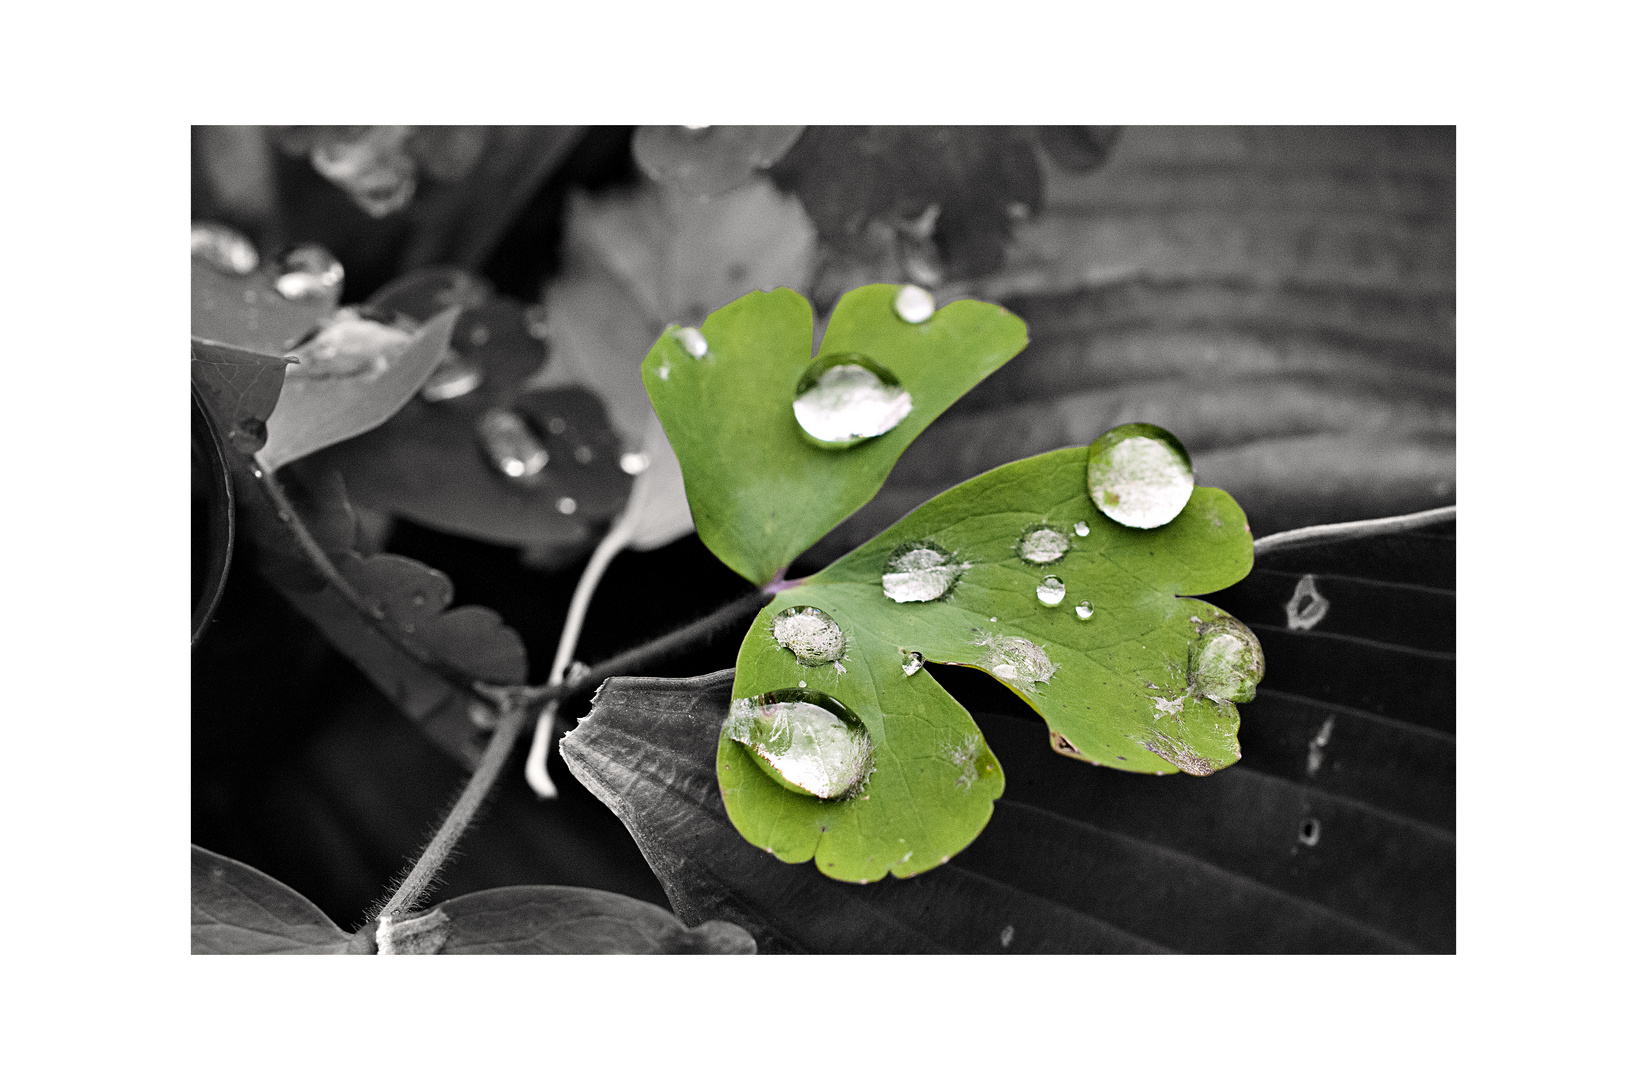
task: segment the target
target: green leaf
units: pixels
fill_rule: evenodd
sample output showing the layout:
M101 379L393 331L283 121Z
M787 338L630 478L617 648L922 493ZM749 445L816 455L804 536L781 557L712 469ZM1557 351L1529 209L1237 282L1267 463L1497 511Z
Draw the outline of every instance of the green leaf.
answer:
M764 584L806 548L874 496L902 452L928 424L971 387L1024 348L1028 336L1023 322L1002 308L969 300L952 302L922 324L904 323L892 309L898 285L873 285L854 290L839 301L823 337L819 355L857 352L893 372L913 398L913 411L890 432L843 450L821 448L806 441L791 409L798 381L813 361L811 307L803 297L786 289L752 293L710 314L703 325L708 355L694 359L670 332L657 339L642 366L646 388L679 459L700 538L723 562L751 581Z
M339 954L366 951L364 944L336 926L320 909L296 891L253 867L191 844L191 952L197 954Z
M1231 621L1217 607L1184 597L1239 582L1252 565L1252 541L1239 506L1223 491L1200 487L1175 521L1156 529L1127 529L1097 512L1086 486L1087 449L1075 447L1004 466L935 498L862 548L780 595L756 618L740 650L734 696L741 699L798 685L830 695L857 714L874 738L875 770L858 795L830 804L786 791L760 771L745 748L723 735L717 769L729 816L746 838L788 862L815 858L825 875L855 880L915 874L945 861L978 834L1002 788L999 768L965 710L910 657L977 668L1002 682L1047 720L1054 749L1071 757L1131 772L1208 774L1239 759L1237 712L1227 691L1214 697L1192 677L1192 657L1203 632ZM960 574L942 598L898 603L882 587L889 560L917 544L949 553ZM773 636L774 616L797 606L826 612L846 634L845 654L837 665L805 666ZM1051 528L1068 549L1054 562L1031 563L1018 554L1026 535ZM1050 574L1062 581L1063 598L1051 608L1038 599L1037 586Z
M309 379L287 375L280 399L268 422L268 442L257 454L258 462L271 472L285 464L379 426L405 406L432 373L448 345L460 311L451 308L422 326L404 350L381 372L368 377Z

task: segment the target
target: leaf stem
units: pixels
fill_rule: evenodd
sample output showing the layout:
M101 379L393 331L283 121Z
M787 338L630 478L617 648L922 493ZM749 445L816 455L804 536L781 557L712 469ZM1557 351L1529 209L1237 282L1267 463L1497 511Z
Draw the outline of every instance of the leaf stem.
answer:
M1269 535L1254 541L1254 556L1263 555L1320 542L1348 540L1401 532L1443 522L1456 520L1456 505L1404 515L1312 526Z

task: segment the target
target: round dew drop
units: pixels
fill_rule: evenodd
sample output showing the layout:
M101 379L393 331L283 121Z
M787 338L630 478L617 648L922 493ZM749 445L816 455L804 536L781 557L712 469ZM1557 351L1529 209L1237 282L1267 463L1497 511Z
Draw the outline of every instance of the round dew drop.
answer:
M924 667L924 655L917 651L908 651L901 666L903 673L907 676L911 676Z
M1078 537L1087 537L1090 532L1090 527L1085 520L1075 522L1074 531Z
M846 353L824 356L813 363L798 381L792 407L797 422L808 440L823 449L843 449L890 432L910 414L914 405L910 394L890 371L860 354Z
M920 544L898 549L888 560L882 574L883 594L898 603L925 602L940 599L952 589L966 567L959 562L956 555L930 544Z
M1089 601L1082 601L1075 607L1075 613L1079 619L1083 621L1090 620L1094 613L1094 605Z
M1059 577L1048 575L1038 585L1036 591L1037 598L1045 607L1057 607L1065 597L1065 584Z
M645 471L650 465L650 456L643 452L625 452L620 456L619 463L620 468L628 475L637 475Z
M936 310L934 297L925 289L913 284L903 286L895 296L894 309L899 318L907 323L914 324L924 323L932 317Z
M726 737L743 745L759 768L785 790L822 799L837 799L850 794L868 777L873 758L873 743L866 728L851 710L828 694L802 689L786 689L734 701L722 731Z
M1017 544L1017 552L1020 558L1027 562L1041 565L1054 563L1062 559L1069 549L1070 545L1069 539L1059 530L1045 526L1037 526L1027 531Z
M771 632L778 645L791 651L802 666L815 667L842 660L846 650L846 636L840 626L828 613L812 606L797 606L778 613L773 619Z
M1147 529L1163 526L1178 516L1190 499L1195 487L1190 458L1182 443L1165 430L1154 425L1138 423L1119 426L1097 439L1089 448L1087 481L1089 492L1096 506L1108 517L1124 526Z

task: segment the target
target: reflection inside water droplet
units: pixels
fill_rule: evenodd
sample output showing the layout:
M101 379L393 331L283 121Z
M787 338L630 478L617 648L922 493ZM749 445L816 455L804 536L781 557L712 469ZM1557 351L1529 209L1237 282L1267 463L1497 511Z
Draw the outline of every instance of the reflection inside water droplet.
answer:
M191 253L193 258L223 273L238 276L247 275L256 269L260 261L257 249L245 235L227 226L209 222L194 222L191 227Z
M1261 646L1255 634L1243 624L1227 616L1198 625L1199 637L1191 644L1189 656L1189 691L1221 703L1252 701L1264 673L1265 663Z
M620 456L619 463L620 469L630 475L637 475L647 469L650 464L649 456L643 452L626 452Z
M1049 575L1041 580L1036 589L1037 598L1044 606L1055 607L1061 603L1065 595L1065 584L1059 577Z
M1025 532L1018 542L1017 551L1020 558L1032 564L1047 564L1054 563L1062 559L1069 549L1069 539L1060 530L1047 526L1035 526Z
M275 282L275 288L286 299L301 302L336 299L341 293L344 279L344 270L341 263L326 249L318 245L299 245L281 258L281 271Z
M1075 522L1074 531L1078 537L1087 537L1090 532L1090 527L1085 520Z
M1003 636L991 633L982 633L973 641L982 651L979 666L1020 691L1033 692L1033 683L1050 681L1057 669L1040 646L1024 638Z
M1182 511L1195 490L1190 458L1182 444L1166 430L1149 424L1127 424L1111 430L1094 442L1089 450L1087 484L1094 503L1109 518L1132 528L1155 528L1169 523Z
M903 673L907 676L911 676L924 667L924 657L920 652L905 650L905 658L901 666Z
M934 297L930 292L916 285L905 285L897 293L894 302L894 310L903 321L913 324L923 323L930 319L936 310Z
M407 330L366 317L358 308L344 308L335 313L315 334L290 354L299 363L287 370L287 377L314 381L337 378L373 379L382 374L408 347L413 337Z
M782 611L773 618L771 633L778 645L792 652L797 660L804 666L815 667L841 660L846 651L846 634L829 614L815 607L799 606Z
M1075 609L1075 613L1079 619L1084 621L1091 619L1094 613L1094 605L1089 601L1083 601L1078 603Z
M489 463L505 476L518 481L529 481L541 474L549 461L548 451L523 419L518 415L505 409L493 408L484 413L477 422L477 430Z
M692 327L678 327L673 331L673 335L677 341L689 355L695 358L702 358L707 355L708 349L707 340L699 329Z
M834 800L850 794L869 776L874 746L866 728L854 713L838 700L817 691L790 688L734 701L722 731L729 739L744 745L760 769L788 791Z
M941 598L949 592L966 568L955 555L932 544L910 544L898 548L888 560L882 574L883 595L899 603L932 601Z
M484 382L484 373L480 367L449 348L419 392L423 400L433 403L448 401L463 397L477 389Z
M892 430L913 410L912 398L892 373L861 354L843 353L822 357L812 364L798 382L792 408L797 421L810 442L825 448L834 449L849 447Z

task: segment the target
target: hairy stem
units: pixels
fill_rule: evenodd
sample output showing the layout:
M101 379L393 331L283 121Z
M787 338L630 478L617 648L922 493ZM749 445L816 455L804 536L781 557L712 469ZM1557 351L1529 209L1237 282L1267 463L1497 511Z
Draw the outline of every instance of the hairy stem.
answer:
M1325 541L1346 540L1395 533L1443 522L1456 520L1456 505L1404 515L1305 527L1262 537L1254 542L1254 556L1266 554Z

